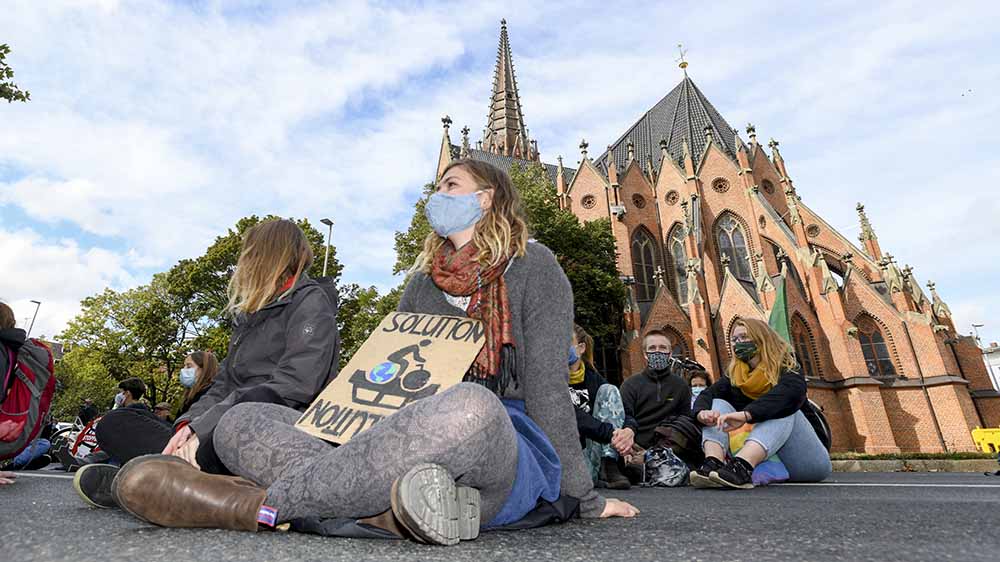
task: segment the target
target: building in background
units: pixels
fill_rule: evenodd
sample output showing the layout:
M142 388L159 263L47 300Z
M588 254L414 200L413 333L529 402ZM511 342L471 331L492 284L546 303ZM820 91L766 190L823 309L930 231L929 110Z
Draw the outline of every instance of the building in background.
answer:
M484 160L505 169L539 163L546 167L562 206L585 221L608 218L617 242L620 272L630 287L619 348L621 369L626 376L644 368L640 334L657 327L673 334L677 352L699 361L717 379L729 359L729 333L738 317L767 319L780 283L785 285L792 343L809 386L810 398L821 404L834 432L834 450L874 453L972 451L971 428L1000 425L1000 400L974 338L957 333L948 307L931 282L924 293L912 267L900 265L882 247L862 204L856 206L862 232L856 244L835 229L807 204L809 186L796 186L774 139L762 145L752 124L746 127L746 140L727 122L687 74L687 62L680 63L679 83L595 157L586 141L581 142L578 168L542 162L538 143L528 135L517 87L507 26L502 21L492 93L482 140L470 143L468 126L463 128L460 144L451 143L451 119L446 117L437 173L458 157Z

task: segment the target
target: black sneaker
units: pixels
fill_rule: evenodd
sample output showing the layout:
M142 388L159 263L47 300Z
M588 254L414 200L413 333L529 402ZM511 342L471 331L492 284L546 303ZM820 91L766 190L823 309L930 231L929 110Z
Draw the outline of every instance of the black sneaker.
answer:
M59 461L65 471L72 472L77 469L78 469L81 464L79 460L71 454L69 444L64 444L55 450L53 454Z
M83 501L94 508L112 508L117 507L111 492L113 482L120 468L109 464L87 464L80 468L76 473L73 480L74 488Z
M689 478L691 486L697 488L720 488L722 485L713 481L710 477L712 472L716 471L721 468L725 467L725 463L714 457L707 457L700 467L690 473Z
M748 462L741 458L736 457L726 465L714 471L710 475L710 479L714 482L729 488L744 489L750 489L754 487L752 480L753 467Z
M621 471L618 465L618 460L610 457L603 457L601 460L600 479L604 484L607 489L620 490L626 490L631 488L631 484L629 480Z

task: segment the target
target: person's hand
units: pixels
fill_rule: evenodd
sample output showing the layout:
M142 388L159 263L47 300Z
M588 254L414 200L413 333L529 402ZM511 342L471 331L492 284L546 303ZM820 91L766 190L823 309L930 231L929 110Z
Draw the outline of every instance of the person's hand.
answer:
M196 468L200 469L200 465L196 462L196 455L200 441L196 434L192 433L191 437L173 454L186 461Z
M186 425L176 432L162 451L162 454L167 455L173 455L194 433L188 424Z
M619 454L624 455L628 454L631 450L634 444L634 440L635 432L630 428L625 428L621 429L616 429L613 433L611 444Z
M0 485L9 485L14 483L17 477L16 473L12 472L0 471Z
M634 444L629 452L624 455L626 465L631 465L640 466L644 464L645 450Z
M0 441L14 441L22 432L25 425L24 421L18 423L12 420L8 420L0 423Z
M697 418L700 423L705 426L709 426L716 425L720 415L719 411L711 410L703 410L697 414Z
M638 515L640 512L637 508L626 502L616 499L608 498L606 501L606 505L600 517L605 518L619 517L628 518L632 518Z
M724 414L719 417L716 423L718 429L727 432L733 431L743 426L748 420L746 412L741 411Z

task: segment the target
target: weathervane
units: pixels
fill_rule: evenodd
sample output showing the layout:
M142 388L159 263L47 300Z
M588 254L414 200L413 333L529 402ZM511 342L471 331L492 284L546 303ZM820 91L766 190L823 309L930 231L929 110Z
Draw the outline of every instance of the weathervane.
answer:
M685 56L688 50L683 49L683 45L679 43L677 47L679 51L680 56L678 59L674 59L679 63L678 65L684 72L686 77L686 68L688 67L688 63L685 59Z

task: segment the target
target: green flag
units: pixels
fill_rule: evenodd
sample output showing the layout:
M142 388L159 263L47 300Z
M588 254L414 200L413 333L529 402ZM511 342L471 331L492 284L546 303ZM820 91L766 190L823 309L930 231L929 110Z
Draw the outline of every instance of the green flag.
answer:
M787 342L791 343L789 328L788 316L785 285L786 285L786 277L782 276L776 290L775 302L770 314L768 322L769 326L785 339Z

